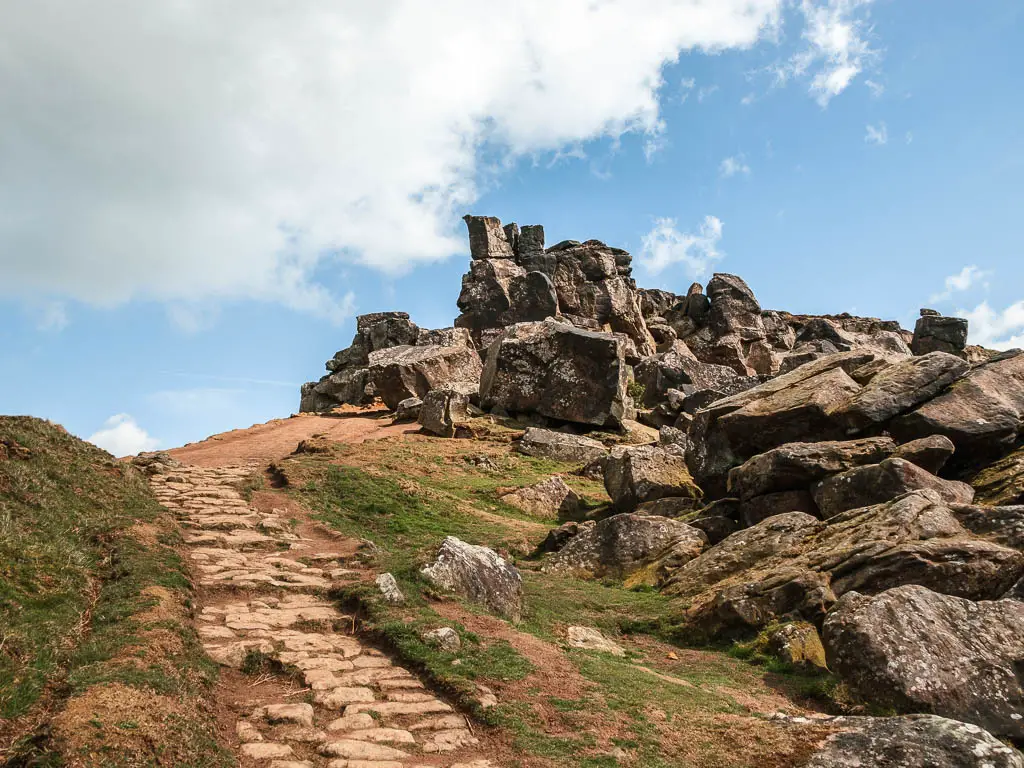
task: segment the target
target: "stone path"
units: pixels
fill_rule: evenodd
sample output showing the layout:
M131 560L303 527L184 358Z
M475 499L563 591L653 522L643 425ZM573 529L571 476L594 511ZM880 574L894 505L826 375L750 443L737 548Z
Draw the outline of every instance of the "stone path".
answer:
M238 669L261 654L293 671L304 685L297 689L280 686L280 700L255 699L235 726L240 764L285 768L427 768L498 768L492 761L480 758L478 744L465 717L431 693L409 672L344 630L354 626L354 619L341 613L323 594L329 586L361 578L364 574L346 567L339 541L335 548L300 537L278 513L262 513L248 504L235 485L252 474L253 467L202 467L179 464L150 477L157 498L180 518L199 590L198 631L208 655L222 665Z

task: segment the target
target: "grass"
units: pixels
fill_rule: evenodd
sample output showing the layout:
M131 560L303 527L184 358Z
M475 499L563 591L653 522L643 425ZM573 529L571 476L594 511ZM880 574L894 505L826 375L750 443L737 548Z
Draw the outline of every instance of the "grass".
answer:
M100 713L113 706L123 715L116 720L90 715L90 743L120 743L109 734L140 731L133 744L148 754L182 748L202 750L206 766L228 764L211 736L211 725L196 704L216 679L216 667L206 658L186 616L191 587L174 547L178 536L140 474L55 425L27 417L0 417L0 442L8 447L0 456L0 723L0 751L19 741L8 757L8 765L47 765L69 757L85 736L62 740L59 733L86 732L74 724L75 710L87 705ZM129 744L92 762L92 747L74 757L83 765L127 765L141 754ZM165 712L157 739L145 728L124 728L123 724L135 722L131 702L145 710ZM38 719L51 720L53 727L25 733Z

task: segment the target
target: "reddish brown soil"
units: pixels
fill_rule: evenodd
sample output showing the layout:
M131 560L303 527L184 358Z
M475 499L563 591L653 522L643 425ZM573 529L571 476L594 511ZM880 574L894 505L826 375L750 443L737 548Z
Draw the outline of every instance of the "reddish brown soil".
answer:
M214 435L202 441L168 451L172 456L186 463L207 467L274 461L292 453L300 441L321 434L334 442L355 443L418 431L418 425L408 423L394 424L383 408L353 409L338 415L303 414L289 418L273 420L263 424Z

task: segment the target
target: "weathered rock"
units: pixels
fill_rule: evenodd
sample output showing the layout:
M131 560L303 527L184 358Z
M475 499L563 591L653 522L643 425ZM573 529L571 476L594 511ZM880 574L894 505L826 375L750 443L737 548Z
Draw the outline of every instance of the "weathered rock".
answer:
M581 497L567 485L561 477L555 476L533 485L502 495L501 500L530 514L542 517L555 517L562 518L574 516L579 510L581 503Z
M910 491L929 489L936 491L946 503L969 504L973 499L975 491L966 483L941 479L912 463L903 459L889 458L878 464L858 467L820 481L813 489L814 499L823 517L830 518L843 511L886 502Z
M870 702L903 710L924 710L977 725L1000 737L1024 738L1024 694L1019 669L1024 653L1024 604L1011 600L977 602L939 594L916 585L896 587L873 597L852 593L843 598L825 620L823 632L829 667Z
M849 433L856 433L883 423L923 402L929 400L966 374L970 366L966 361L945 352L932 352L920 357L912 357L890 365L876 375L833 413L846 427Z
M591 438L545 429L532 427L527 429L517 445L518 451L526 455L558 461L584 464L607 455L609 450L600 442Z
M827 668L824 648L817 630L813 625L806 622L790 622L768 630L766 639L768 650L783 661L795 666L804 666L822 669Z
M401 401L411 397L423 398L433 389L453 389L467 393L477 391L482 368L479 356L476 351L464 346L445 347L432 345L423 347L403 346L376 351L370 354L370 375L380 397L390 409L395 409Z
M877 463L890 456L896 448L895 443L885 436L844 441L828 441L808 443L788 443L755 456L728 473L728 488L730 493L745 499L776 492L808 489L815 482L829 475L843 472L858 466Z
M453 653L461 649L461 639L457 631L450 627L441 627L427 632L423 635L423 639L429 644L439 647L442 650Z
M1002 453L1013 445L1024 424L1024 354L1013 350L977 366L942 394L913 410L894 419L889 426L890 433L901 442L937 434L946 436L955 444L957 451L954 462Z
M915 326L911 349L914 355L924 355L935 351L939 351L965 357L965 349L967 345L968 331L968 321L962 318L942 316L922 313Z
M417 421L424 401L418 397L411 397L403 400L396 406L394 419L397 421Z
M628 584L655 583L657 562L669 556L688 559L697 556L706 544L705 536L699 531L685 524L665 518L623 513L605 519L574 537L550 559L548 569L555 571L569 572L584 576L621 578Z
M635 379L644 389L644 405L651 408L666 398L670 390L683 388L688 384L694 390L713 390L724 395L734 394L755 385L758 380L739 375L727 366L708 363L699 361L682 341L676 341L669 350L644 358L635 369Z
M980 537L1024 552L1024 506L980 506L953 503L950 507L964 528Z
M976 502L990 505L1000 506L1024 504L1024 448L1020 448L1015 451L988 465L973 475L969 481L976 491Z
M792 512L803 512L816 517L820 515L814 500L809 492L805 490L788 490L751 497L742 501L740 505L740 511L741 521L744 526L754 525L772 516Z
M763 626L783 616L818 622L838 595L854 590L871 594L903 584L916 584L970 599L990 599L1003 594L1024 572L1024 555L1008 547L971 537L933 491L918 491L881 505L847 511L825 522L798 511L774 516L732 535L669 575L664 592L691 600L684 622L701 635Z
M550 530L544 540L538 547L538 552L543 553L547 553L556 552L560 550L574 537L586 530L593 527L596 523L593 521L570 521Z
M418 416L418 421L426 431L441 437L451 438L456 436L460 425L464 425L469 419L469 395L453 389L434 389L425 395Z
M829 725L841 729L829 738L811 757L805 768L1024 768L1024 755L1001 742L988 732L974 725L932 715L910 715L899 717L842 717L831 720Z
M375 583L380 593L385 601L394 604L404 604L405 597L392 573L382 573L376 577Z
M593 628L578 626L569 626L567 630L567 642L571 647L608 653L621 657L625 656L625 651L620 645L609 639Z
M616 508L622 511L630 511L641 503L667 497L679 497L689 499L692 506L697 504L701 497L701 490L694 484L687 468L684 451L676 446L642 445L614 448L605 464L604 475L605 487Z
M499 219L495 217L466 215L464 219L467 225L469 235L471 256L473 260L484 259L511 259L515 254Z
M447 327L438 329L419 329L415 342L415 346L458 346L475 347L469 329L457 327Z
M665 497L642 503L636 507L635 512L639 514L660 516L672 518L687 517L691 516L694 510L694 501L687 497Z
M480 385L481 400L485 408L500 408L510 412L530 412L554 419L604 426L618 426L627 415L626 400L627 367L624 360L622 339L616 335L584 331L561 322L545 321L537 323L523 323L511 326L489 350Z
M904 459L933 474L938 474L955 451L955 446L948 438L940 435L935 435L914 440L899 446L892 454L893 458Z
M517 622L521 615L523 600L522 579L517 569L508 563L489 548L468 544L455 537L448 536L444 540L434 561L422 569L421 573L437 587L454 592L484 605L498 615Z

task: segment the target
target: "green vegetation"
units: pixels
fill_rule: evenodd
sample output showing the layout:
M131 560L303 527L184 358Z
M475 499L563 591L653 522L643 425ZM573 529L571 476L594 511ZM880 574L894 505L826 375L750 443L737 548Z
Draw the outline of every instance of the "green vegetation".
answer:
M118 721L95 718L88 741L103 744L111 731L138 731L147 752L172 744L205 751L204 765L228 765L212 738L210 725L194 705L213 683L217 669L204 655L194 632L184 618L190 587L175 549L177 532L167 524L142 475L49 422L23 417L1 417L0 426L0 721L7 720L0 734L0 749L19 737L35 708L56 712L54 731L73 731L75 702L118 699ZM76 747L29 733L14 751L9 765L47 765L57 752ZM163 733L156 739L145 727L130 728L133 701L154 712L166 703ZM104 755L101 762L82 764L124 765L140 756L129 747Z

